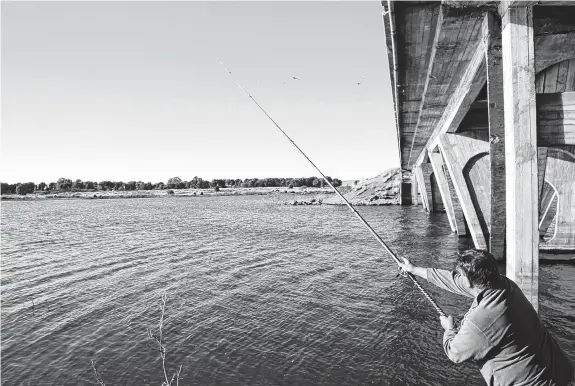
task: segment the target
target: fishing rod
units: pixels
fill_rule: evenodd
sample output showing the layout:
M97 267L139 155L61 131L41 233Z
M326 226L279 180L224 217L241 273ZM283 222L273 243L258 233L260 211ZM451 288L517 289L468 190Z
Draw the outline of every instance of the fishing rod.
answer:
M276 122L273 119L255 99L239 82L225 66L220 60L219 62L224 69L232 78L236 83L257 106L281 132L292 144L307 160L323 178L330 187L344 202L347 206L366 227L375 238L376 238L386 251L398 265L402 262L400 260L397 256L371 226L339 191L327 178L323 173ZM414 276L412 273L403 271L405 275L412 280L412 281L439 314L441 316L446 316L445 312L441 309L431 296L421 285Z

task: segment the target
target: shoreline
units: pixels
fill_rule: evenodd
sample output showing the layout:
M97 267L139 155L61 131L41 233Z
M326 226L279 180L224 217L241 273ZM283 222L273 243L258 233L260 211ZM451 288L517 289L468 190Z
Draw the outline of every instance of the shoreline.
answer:
M72 192L32 193L25 195L8 194L0 196L0 201L31 201L76 199L87 200L114 199L159 198L184 197L242 196L283 194L293 196L293 199L286 199L281 203L285 205L345 205L330 187L319 188L297 187L293 188L269 187L261 187L257 188L222 188L218 191L211 189L175 189L120 191L94 191ZM350 200L353 206L380 206L399 205L397 199L368 200L355 198ZM344 195L349 193L349 187L340 190ZM300 197L312 195L314 197Z
M0 200L13 201L26 201L60 199L118 199L141 198L189 197L230 196L263 195L267 195L277 193L300 195L316 194L323 194L330 195L335 193L329 188L306 188L300 187L294 188L264 187L262 188L222 188L218 191L211 189L165 189L161 190L103 191L65 192L43 193L32 193L25 195L8 194L0 196Z

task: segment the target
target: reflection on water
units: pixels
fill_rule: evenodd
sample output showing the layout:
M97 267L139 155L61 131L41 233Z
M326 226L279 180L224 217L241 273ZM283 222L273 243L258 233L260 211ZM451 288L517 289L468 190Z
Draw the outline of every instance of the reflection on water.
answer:
M146 335L146 328L158 328L160 296L165 289L168 297L164 333L170 372L182 364L181 385L331 385L352 384L411 385L481 385L483 381L473 364L454 365L443 355L438 317L409 281L397 276L397 270L380 246L344 206L277 206L278 197L251 196L83 201L10 202L2 203L2 384L10 385L29 384L96 384L89 361L93 358L107 384L145 385L162 383L161 363ZM360 211L398 254L422 264L451 269L455 251L471 246L451 233L444 214L427 214L419 208L395 207L359 207ZM575 357L574 330L575 320L574 267L567 265L543 265L540 272L541 314L566 351ZM468 300L427 287L447 312L459 317L469 308Z

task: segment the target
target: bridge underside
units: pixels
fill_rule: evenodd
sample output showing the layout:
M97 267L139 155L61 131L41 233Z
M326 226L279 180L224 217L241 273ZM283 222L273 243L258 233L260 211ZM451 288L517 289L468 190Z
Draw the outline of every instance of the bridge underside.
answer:
M412 172L411 186L404 182L402 196L407 204L421 204L427 211L445 211L452 230L458 234L471 236L476 247L489 250L499 259L506 259L507 276L515 280L537 308L539 250L575 251L575 6L563 1L526 1L482 2L447 0L428 2L382 2L402 168Z

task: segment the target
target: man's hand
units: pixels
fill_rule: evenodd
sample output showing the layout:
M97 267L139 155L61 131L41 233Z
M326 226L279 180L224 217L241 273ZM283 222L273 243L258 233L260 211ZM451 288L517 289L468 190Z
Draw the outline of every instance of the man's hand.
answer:
M440 321L441 325L444 329L445 330L453 330L455 326L454 327L454 323L455 325L453 317L451 315L446 317L444 316L440 316Z
M399 266L403 271L411 273L413 271L414 267L412 263L407 259L402 257L403 263L398 263Z

